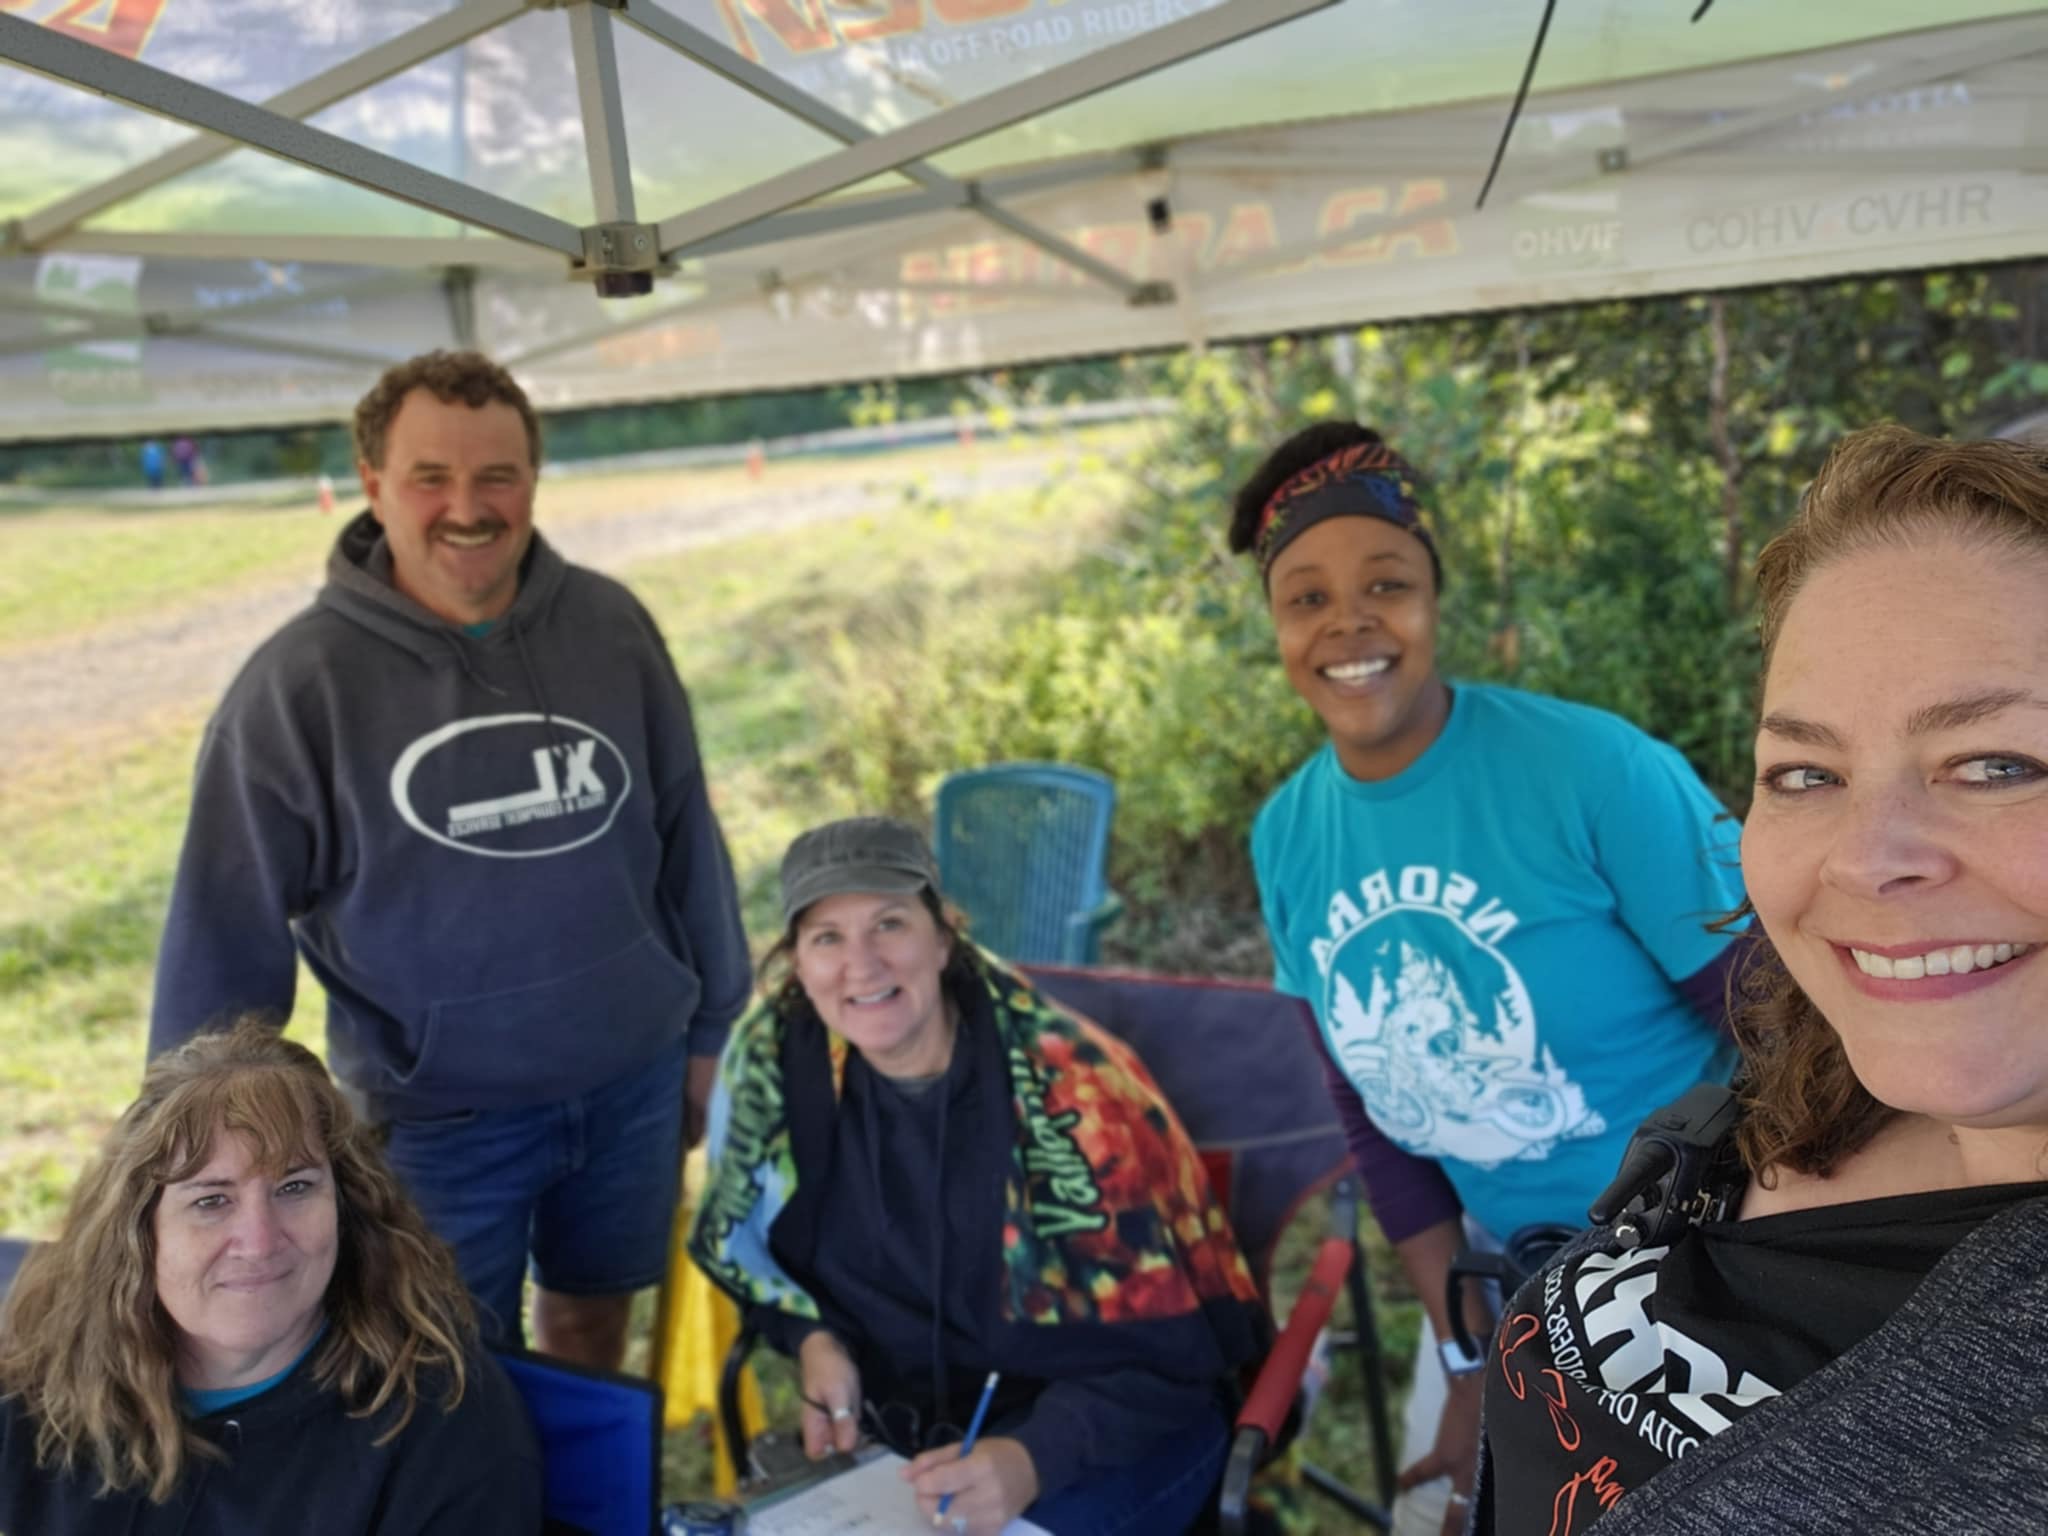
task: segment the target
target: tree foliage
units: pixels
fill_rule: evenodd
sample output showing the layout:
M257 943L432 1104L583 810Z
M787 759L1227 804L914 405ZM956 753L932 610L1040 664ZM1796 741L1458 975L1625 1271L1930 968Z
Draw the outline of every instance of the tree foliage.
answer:
M1124 938L1151 962L1213 968L1231 939L1257 930L1244 842L1256 806L1320 739L1320 727L1281 679L1259 582L1223 545L1231 494L1273 443L1310 420L1347 414L1380 428L1429 478L1447 575L1440 654L1449 675L1501 681L1610 708L1677 745L1732 810L1748 806L1756 653L1747 572L1760 545L1783 524L1831 443L1847 429L1890 418L1939 434L1979 435L2022 413L2048 380L2037 325L2043 281L2031 267L1939 273L1418 323L1178 357L1167 370L1181 409L1135 464L1121 535L1052 593L1016 594L976 612L923 615L895 636L862 636L858 671L866 686L839 692L831 748L868 803L916 813L944 772L989 761L1041 757L1099 766L1119 781L1115 877L1138 911Z

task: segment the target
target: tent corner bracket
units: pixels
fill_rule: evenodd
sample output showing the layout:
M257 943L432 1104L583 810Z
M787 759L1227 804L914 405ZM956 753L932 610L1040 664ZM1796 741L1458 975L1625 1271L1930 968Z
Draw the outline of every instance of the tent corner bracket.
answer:
M592 280L600 298L638 297L652 292L655 275L673 273L674 267L662 259L658 230L652 223L608 222L586 226L580 231L583 248L582 260L571 263L570 276Z
M1138 284L1131 292L1127 302L1133 308L1163 306L1175 304L1178 298L1174 285L1164 281L1150 281Z

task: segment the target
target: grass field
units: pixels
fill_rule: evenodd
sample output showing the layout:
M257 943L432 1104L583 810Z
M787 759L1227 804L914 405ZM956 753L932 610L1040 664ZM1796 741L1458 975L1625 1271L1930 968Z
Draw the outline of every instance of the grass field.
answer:
M313 515L309 504L184 510L106 509L84 504L0 510L0 648L68 637L112 621L154 614L202 600L217 601L263 581L318 573L338 521ZM887 456L825 457L774 464L766 481L757 483L739 466L634 474L575 474L544 481L539 508L543 526L560 530L599 516L658 511L682 503L715 504L761 495L764 485L791 497L848 479L916 485L919 481L989 462L1003 452L1001 444L977 450L948 445ZM1084 451L1120 442L1126 433L1098 430L1079 440ZM344 513L361 504L353 486L339 491Z
M904 454L885 466L870 459L777 466L770 486L793 498L847 475L892 488L893 501L875 513L812 525L799 536L742 534L627 569L664 628L697 710L707 769L749 904L750 928L766 933L775 861L804 825L853 810L806 751L815 710L831 707L823 653L836 638L934 606L1032 599L1034 577L1053 574L1105 533L1114 509L1114 477L1105 458L1084 446L1035 489L997 492L956 507L918 494L923 477L964 467L958 448ZM168 678L160 708L105 746L97 739L29 761L0 795L0 1230L44 1235L76 1170L132 1090L142 1060L150 973L186 808L189 770L212 697L183 695ZM336 523L287 510L103 514L71 510L0 517L0 564L14 583L0 590L0 648L90 637L94 628L193 603L209 565L222 573L208 600L318 568ZM611 478L575 477L543 490L541 526L749 494L742 471L716 470ZM293 1033L318 1041L318 993L304 993Z
M805 826L859 809L816 752L817 727L859 669L863 637L938 621L970 604L1018 612L1055 603L1058 577L1112 536L1121 488L1114 434L1084 442L938 449L772 467L766 485L779 497L799 497L853 481L885 488L875 509L789 531L746 533L744 516L718 541L633 563L623 572L662 623L693 699L714 797L738 870L751 933L764 939L772 930L774 867L789 839ZM107 732L34 753L0 785L0 1231L48 1236L78 1169L134 1089L143 1054L151 968L186 807L190 766L212 698L184 692L168 678L153 709ZM0 657L118 632L121 626L169 612L207 613L235 594L306 577L318 567L336 524L303 508L117 513L71 508L0 514ZM758 496L741 469L565 478L542 489L541 527ZM1311 1450L1340 1473L1360 1477L1357 1390L1340 1377ZM1026 453L1049 454L1047 473L962 499L931 495L929 482ZM671 1495L702 1491L704 1436L690 1430L671 1437ZM305 976L292 1034L319 1045L318 996ZM1382 1320L1396 1344L1414 1334L1412 1306ZM0 699L0 728L26 730Z

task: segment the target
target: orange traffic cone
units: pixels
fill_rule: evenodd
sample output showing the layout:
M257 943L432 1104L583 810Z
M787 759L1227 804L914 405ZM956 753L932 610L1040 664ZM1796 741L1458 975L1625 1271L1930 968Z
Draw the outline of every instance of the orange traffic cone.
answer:
M317 495L319 511L324 515L331 515L335 508L335 490L331 477L322 473L317 482Z

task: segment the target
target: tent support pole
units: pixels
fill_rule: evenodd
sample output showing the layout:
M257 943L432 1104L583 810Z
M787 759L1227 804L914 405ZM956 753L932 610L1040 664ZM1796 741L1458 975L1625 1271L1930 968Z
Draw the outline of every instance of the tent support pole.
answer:
M1043 75L1003 87L890 132L868 138L821 159L661 221L659 228L663 253L686 248L971 141L1328 6L1334 0L1233 0L1146 34L1104 48ZM632 0L629 17L658 10L646 0Z
M457 265L447 268L442 277L442 285L450 316L451 333L458 349L473 350L477 345L475 290L476 268Z
M1824 90L1778 102L1696 128L1654 138L1641 145L1602 152L1599 170L1610 174L1724 143L1846 102L1858 101L1935 81L2048 50L2048 27L2041 27L2028 40L2017 42L2010 35L1949 54L1908 61L1859 78L1849 90ZM1566 185L1579 185L1590 178L1571 177Z
M469 0L461 6L266 100L263 109L287 118L302 119L498 26L526 9L525 0ZM204 133L111 178L70 195L22 218L21 239L31 249L42 248L99 212L149 190L170 179L224 157L242 144Z
M586 3L570 7L567 14L596 218L599 223L632 223L637 218L623 114L612 12L597 4Z
M585 246L580 231L562 220L369 149L223 93L12 16L0 15L0 60L207 132L220 134L286 160L459 221L486 228L507 237L581 258Z
M0 357L39 352L96 340L149 340L182 341L381 370L399 359L390 355L308 341L293 341L216 326L184 326L142 323L143 317L129 316L124 328L51 334L0 341Z
M460 264L530 275L562 276L562 263L552 252L497 238L349 236L311 233L262 235L230 232L136 232L88 230L56 237L43 248L50 251L192 260L299 262L341 266L405 266L415 269Z
M520 368L556 355L577 350L617 336L622 336L669 320L681 313L701 306L709 300L730 295L716 294L708 289L645 314L623 324L588 328L535 345L500 358L501 364L509 369Z
M232 323L268 314L297 310L339 299L365 299L422 289L432 284L430 275L416 272L380 274L325 289L280 294L224 308L185 307L120 314L83 304L61 305L39 302L29 306L75 328L50 334L39 342L29 339L0 344L0 355L37 350L39 346L71 345L98 340L130 340L153 336L178 336L196 339L221 338L226 344L248 347L249 337L232 329Z
M1851 90L1815 93L1649 141L1639 147L1617 146L1600 152L1598 169L1590 174L1577 170L1551 174L1512 188L1512 198L1463 218L1490 219L1496 210L1538 195L1596 187L1605 177L1752 135L1791 119L1839 105L1961 75L1983 66L2048 52L2048 26L2033 34L2039 40L2017 43L2008 35L1999 47L1986 45L1903 64L1865 76ZM1383 230L1342 229L1295 245L1262 252L1210 280L1211 291L1226 289L1279 268L1367 239L1394 240L1440 220L1445 215L1437 208L1417 219ZM2042 150L1998 151L1987 169L2013 161L2012 169L2028 170L2042 164ZM1797 156L1775 157L1777 168L1789 169L1801 162ZM1910 151L1896 159L1887 151L1887 169L1910 163ZM1838 157L1827 163L1838 171L1843 161Z
M643 32L771 105L849 146L869 141L876 136L861 123L789 83L698 28L677 18L653 0L620 0L623 15ZM974 184L961 182L921 158L904 163L898 170L950 207L971 207L984 218L1086 276L1113 289L1132 303L1151 297L1151 285L1140 284L1128 274L1030 220L992 203Z
M966 182L954 182L954 191L945 196L926 190L879 194L782 213L730 233L693 244L686 255L703 257L811 235L855 228L965 207L978 189L981 208L1011 196L1136 173L1148 165L1144 152L1125 150L1059 164L991 174Z

